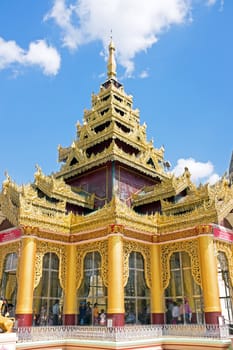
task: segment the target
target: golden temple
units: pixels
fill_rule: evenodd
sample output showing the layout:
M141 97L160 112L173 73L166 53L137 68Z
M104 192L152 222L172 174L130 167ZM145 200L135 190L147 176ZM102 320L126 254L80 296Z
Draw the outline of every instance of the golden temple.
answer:
M127 324L160 324L172 322L169 307L171 302L184 307L188 300L190 306L189 321L182 314L181 323L216 324L223 318L226 322L233 323L232 287L233 283L233 195L232 170L214 185L195 185L191 180L189 169L185 168L183 174L177 177L169 171L170 164L164 157L164 148L155 148L152 142L147 141L146 126L140 124L139 110L133 108L133 98L124 91L124 86L117 80L114 43L110 41L107 69L107 79L100 87L100 92L91 96L91 108L84 111L83 124L77 123L77 137L70 147L58 147L59 160L62 164L58 172L47 176L37 165L33 183L18 186L7 173L0 195L0 292L11 307L12 316L16 318L18 326L61 324L66 325L84 324L91 325L95 322L93 311L95 304L106 313L106 324L113 326L123 326ZM91 307L91 317L87 317L87 305ZM58 311L54 311L58 301Z

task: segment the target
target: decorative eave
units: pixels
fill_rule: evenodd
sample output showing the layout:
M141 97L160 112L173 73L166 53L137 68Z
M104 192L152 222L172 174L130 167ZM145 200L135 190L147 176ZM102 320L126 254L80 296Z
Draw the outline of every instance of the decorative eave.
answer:
M163 214L170 215L176 214L182 212L191 211L198 207L199 207L205 203L207 204L209 202L208 199L199 199L194 196L193 195L191 199L187 196L188 197L184 197L182 201L176 203L172 203L162 199L161 204Z
M130 132L126 134L117 124L114 116L111 120L111 124L103 130L97 133L88 127L81 131L87 138L83 137L73 143L71 147L67 149L59 148L59 159L67 159L70 153L75 149L82 149L84 153L88 148L101 143L111 138L115 138L121 140L125 143L139 150L140 151L144 151L149 148L152 148L150 143L147 142L144 132L144 126L139 126L130 130ZM164 149L159 150L154 149L155 153L156 151L160 157L163 157Z
M134 207L158 201L175 196L180 193L187 188L194 190L196 189L195 185L191 182L190 178L190 174L187 167L184 172L181 176L177 177L167 174L167 176L162 182L157 184L153 186L146 186L132 196L132 206Z
M76 234L88 231L88 230L99 229L103 226L103 222L107 225L121 225L133 231L133 230L143 232L146 234L161 235L170 232L175 232L179 230L201 225L217 222L217 214L213 204L204 204L190 213L188 213L177 215L163 215L157 213L153 215L143 215L136 213L118 198L114 197L111 202L107 204L102 208L97 211L85 216L72 215L71 226L71 234Z
M45 198L39 198L36 189L31 185L19 186L12 181L9 176L3 183L3 189L0 195L0 199L1 211L14 226L29 226L46 228L53 230L69 232L69 215L66 214L66 206L64 201L55 203L48 202Z
M85 216L81 216L75 215L72 216L71 229L72 234L92 229L97 229L103 227L103 221L107 225L122 225L130 227L136 230L144 231L146 233L150 233L157 234L157 227L154 215L141 215L136 213L117 197L115 197L108 203L102 208L92 213Z
M222 177L217 183L213 185L208 188L210 198L214 201L217 212L218 218L218 222L220 223L233 209L233 185L226 177Z
M70 226L71 214L67 214L59 210L58 211L55 205L53 209L50 205L50 207L42 206L42 202L40 206L38 206L26 201L21 205L20 211L19 224L22 226L31 226L36 227L40 229L47 230L52 232L69 233L70 231Z
M35 181L35 185L45 194L50 198L54 198L60 201L67 202L80 206L90 208L88 209L93 209L94 203L95 194L89 195L84 196L74 192L70 186L66 184L62 178L57 179L53 176L47 176L43 174L41 169L37 165L37 171L34 175Z
M182 214L176 215L155 214L157 215L158 233L162 234L170 232L174 232L180 230L199 225L205 225L211 223L217 223L218 218L217 217L217 212L214 203L202 203L204 204L197 208L196 207L193 211Z
M96 105L90 110L84 110L84 125L77 124L77 136L82 140L82 128L85 128L86 125L89 125L93 129L97 127L100 124L104 123L104 122L113 118L120 123L125 125L131 129L139 125L139 109L133 109L126 104L122 102L122 103L113 100L117 96L110 91L110 101Z
M175 214L181 212L189 211L193 210L198 207L199 207L205 203L209 203L208 187L206 186L199 186L201 187L194 189L196 190L189 190L186 196L182 197L178 202L170 202L165 200L161 200L162 213L166 214Z
M70 153L71 149L71 147L69 147L63 148L60 144L58 147L58 154L59 156L58 161L61 162L66 161L66 160L68 157Z
M62 166L60 171L53 175L57 178L62 177L66 179L77 175L83 173L92 168L106 163L110 161L118 161L130 167L134 166L133 167L140 172L150 176L153 178L167 179L169 176L164 170L162 165L157 164L157 169L153 168L150 164L147 164L147 160L151 158L153 159L153 153L150 153L150 151L137 155L129 155L119 148L115 142L112 142L104 151L95 155L91 155L89 158L81 152L81 158L76 153L78 163L71 166L69 166L66 164Z
M103 225L103 221L107 225L124 225L130 231L137 231L144 232L148 241L148 234L156 235L168 233L203 224L216 223L218 222L217 212L214 203L206 203L189 213L177 215L162 215L157 213L153 215L141 215L135 212L116 197L102 208L86 216L73 214L73 213L66 214L65 209L60 207L56 204L49 203L43 198L36 198L36 201L30 201L24 197L22 191L20 198L20 206L18 207L13 203L9 193L1 193L0 201L3 214L8 218L10 222L16 226L27 227L33 227L48 232L52 232L64 234L81 234L88 230L100 229ZM28 192L27 187L23 192ZM33 192L32 188L29 189Z

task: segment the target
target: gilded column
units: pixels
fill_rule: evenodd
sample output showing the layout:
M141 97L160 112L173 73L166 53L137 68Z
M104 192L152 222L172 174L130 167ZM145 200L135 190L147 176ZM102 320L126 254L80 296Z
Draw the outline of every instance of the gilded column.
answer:
M68 245L66 248L67 259L66 274L65 296L64 300L63 317L63 321L65 325L75 325L76 323L77 300L76 289L76 246L74 245Z
M217 263L216 258L214 252L214 246L213 239L211 236L203 235L199 237L200 261L203 294L204 300L204 304L205 320L207 324L218 324L218 317L221 316L221 309L219 297L219 292L217 272Z
M35 267L36 247L36 243L35 238L31 237L22 237L22 244L20 253L19 264L18 286L17 295L16 318L18 322L18 327L25 326L32 326L33 310L33 297L34 283Z
M151 274L152 278L151 285L151 320L152 324L163 324L164 322L164 298L162 284L162 276L161 255L160 246L154 243L151 247Z
M108 319L112 319L112 326L124 326L124 296L123 273L123 241L121 235L114 234L114 235L109 236L108 243L108 311L107 309Z

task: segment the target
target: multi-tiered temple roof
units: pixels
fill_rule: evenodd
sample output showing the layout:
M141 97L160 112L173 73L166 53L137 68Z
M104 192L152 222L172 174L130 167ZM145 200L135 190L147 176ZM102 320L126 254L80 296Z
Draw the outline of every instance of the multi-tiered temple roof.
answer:
M70 147L59 147L59 161L63 163L59 172L46 176L38 166L32 184L21 186L16 185L8 175L3 183L0 199L0 231L12 227L33 227L36 231L41 230L48 236L49 232L58 233L69 239L69 234L80 234L84 230L93 229L97 230L106 225L116 224L125 226L125 231L138 229L145 238L150 240L159 235L201 225L214 224L220 224L232 229L231 219L233 208L233 184L224 176L219 182L212 186L206 184L197 187L191 180L191 175L188 169L184 169L184 173L178 177L169 172L169 163L164 158L164 147L155 148L151 141L147 141L146 126L140 124L139 111L133 108L133 98L125 93L123 85L117 80L114 54L115 48L112 41L109 46L109 53L107 79L100 87L100 92L92 95L91 108L84 111L83 124L77 123L77 137Z

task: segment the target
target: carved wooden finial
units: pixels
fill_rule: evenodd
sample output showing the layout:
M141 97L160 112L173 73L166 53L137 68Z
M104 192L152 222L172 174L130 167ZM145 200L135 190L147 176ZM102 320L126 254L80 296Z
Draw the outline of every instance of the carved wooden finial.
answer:
M114 51L115 53L115 47L112 38L112 29L111 32L109 47L109 51L108 66L107 64L108 70L108 77L109 79L114 78L116 78L116 65L115 56Z

